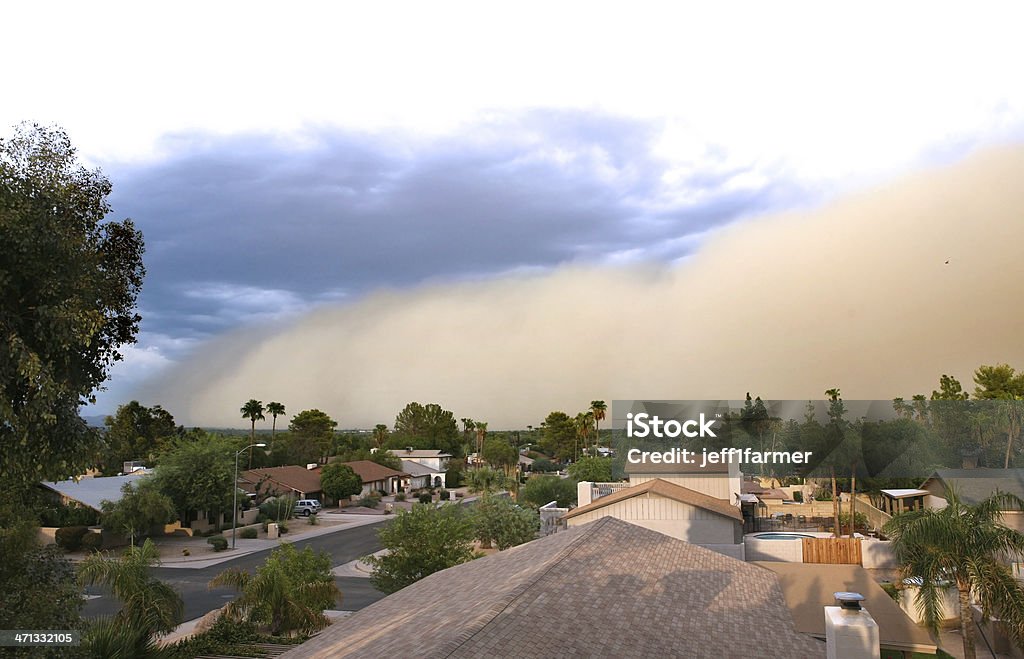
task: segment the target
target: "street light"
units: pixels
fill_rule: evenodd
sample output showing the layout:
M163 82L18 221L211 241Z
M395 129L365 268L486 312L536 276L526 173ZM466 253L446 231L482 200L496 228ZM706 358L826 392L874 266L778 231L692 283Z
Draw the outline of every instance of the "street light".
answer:
M241 453L253 447L266 447L266 443L255 443L241 449L235 453L233 492L232 530L232 549L235 549L237 518L237 496L238 488L237 484L238 466L238 458Z

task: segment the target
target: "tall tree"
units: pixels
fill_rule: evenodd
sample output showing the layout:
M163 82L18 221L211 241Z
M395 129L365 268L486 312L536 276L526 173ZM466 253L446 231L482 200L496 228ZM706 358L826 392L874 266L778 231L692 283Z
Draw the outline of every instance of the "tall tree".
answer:
M374 446L379 449L383 447L388 438L389 432L388 426L385 424L376 424L373 433Z
M1019 647L1024 643L1024 585L1015 579L1003 560L1009 555L1024 556L1024 535L1001 524L1001 511L1024 510L1024 501L1013 495L998 493L973 506L963 502L955 491L947 491L947 507L940 509L931 508L906 512L893 517L884 528L904 576L921 580L916 604L923 612L925 621L933 631L938 632L942 584L951 580L959 592L961 633L965 658L976 659L975 636L971 604L971 592L977 596L986 617L998 617Z
M151 528L156 525L169 523L176 518L176 509L173 501L157 489L157 482L153 479L148 479L138 483L137 487L130 483L125 483L121 489L122 497L116 502L105 500L101 501L102 513L102 522L104 530L127 536L134 547L136 537L148 535Z
M577 441L575 445L574 454L574 461L579 459L579 447L583 447L586 450L588 439L593 426L593 416L591 411L578 413L574 420Z
M562 461L573 455L576 441L576 429L572 418L562 411L554 411L549 413L542 425L543 436L541 442L541 446L545 453L553 456Z
M249 399L240 409L243 418L251 419L250 445L255 443L254 433L255 431L255 424L257 420L265 420L264 413L265 409L261 401L254 399ZM252 449L251 445L248 451L249 457L249 469L252 469Z
M488 423L477 421L474 425L477 443L476 444L476 451L478 455L478 458L483 456L481 456L488 429Z
M106 431L104 435L100 462L104 475L115 475L123 469L124 462L137 459L146 461L148 466L152 466L158 453L165 449L178 433L173 416L159 405L149 408L134 400L118 407L115 415L106 417L105 421Z
M841 398L841 391L837 388L832 388L824 391L830 402L829 413L830 422L829 427L833 436L834 448L842 442L844 435L843 428L845 408ZM834 535L839 538L842 534L839 517L839 506L837 482L834 461L830 465L830 474L834 521Z
M140 318L135 309L144 276L142 236L130 220L107 221L111 183L97 170L89 170L80 164L68 136L61 129L22 124L10 138L0 139L0 302L0 469L7 487L47 480L60 480L80 474L89 464L98 444L98 434L79 417L79 406L94 401L94 394L107 377L111 366L122 358L121 347L136 341Z
M321 469L321 486L325 495L340 503L352 496L360 493L362 489L362 482L360 476L349 466L340 462L330 462Z
M272 454L276 432L276 420L278 416L283 416L286 412L286 408L281 402L272 401L267 403L266 412L272 416L272 431L271 452Z
M182 439L163 454L153 476L158 490L169 496L174 503L183 525L187 525L199 514L218 516L231 510L234 481L234 454L238 447L235 443L217 435L205 435L201 440Z
M596 442L599 447L600 443L599 423L606 418L607 404L602 400L595 400L590 403L591 407L590 408L594 422Z
M1010 468L1014 440L1020 435L1024 418L1024 372L1016 373L1015 369L1006 364L1000 364L995 366L983 365L976 370L974 376L976 398L986 400L999 400L992 410L998 423L1007 434L1007 442L1004 463L1004 468Z
M291 433L292 453L297 457L309 457L315 454L315 461L321 462L326 459L334 435L334 431L338 424L327 414L317 409L303 411L293 417L289 425L289 429Z
M453 455L462 455L458 426L453 413L434 403L423 405L411 401L396 417L394 428L395 432L389 444L396 448L411 445L418 448L442 450Z

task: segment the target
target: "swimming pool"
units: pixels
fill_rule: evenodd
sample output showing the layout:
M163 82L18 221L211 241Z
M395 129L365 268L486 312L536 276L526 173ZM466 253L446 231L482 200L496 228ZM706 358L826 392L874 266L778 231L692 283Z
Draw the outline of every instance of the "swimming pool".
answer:
M767 532L758 534L752 537L757 539L774 540L794 540L806 538L811 538L816 537L811 535L785 532Z

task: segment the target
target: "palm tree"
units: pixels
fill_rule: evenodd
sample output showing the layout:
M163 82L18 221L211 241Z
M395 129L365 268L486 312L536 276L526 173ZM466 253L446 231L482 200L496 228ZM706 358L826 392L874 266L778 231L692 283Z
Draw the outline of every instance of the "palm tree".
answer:
M597 445L600 446L599 421L606 419L607 404L602 400L591 401L591 411L593 416L595 429L596 441Z
M100 553L94 553L83 561L79 570L79 579L85 585L102 585L109 588L114 596L122 602L122 608L115 618L120 622L137 630L144 630L146 634L165 634L174 630L182 617L184 609L182 599L174 589L159 580L149 576L149 567L159 565L159 552L151 539L147 538L142 545L129 548L121 558L113 560Z
M255 422L258 420L265 420L263 413L265 409L261 401L254 399L249 399L240 409L243 418L251 420L250 444L255 444L254 434L255 430ZM249 447L249 468L252 469L252 447Z
M998 616L1017 645L1024 643L1024 584L1016 580L1004 561L1011 556L1024 556L1024 535L1001 524L1001 510L1024 510L1024 500L1012 495L999 492L973 506L963 502L954 490L948 489L946 497L948 504L945 508L908 511L895 516L884 527L904 577L916 578L922 582L915 602L929 627L937 632L940 619L940 582L953 582L959 593L961 631L965 658L975 659L974 629L970 605L972 592L980 603L985 617Z
M577 447L574 447L574 461L578 460L578 450L576 450L579 444L586 446L588 437L593 426L593 413L589 411L578 413L574 420L575 430L576 428Z
M476 444L477 462L479 463L482 457L482 448L487 434L488 422L474 421L472 426L475 431L476 439Z
M274 441L274 437L276 433L276 418L285 414L286 412L285 406L281 403L272 401L267 403L266 412L272 416L272 430L271 453L273 452Z
M309 633L325 628L331 622L323 615L323 610L340 599L341 594L332 578L319 579L310 576L307 572L289 568L302 561L302 553L287 543L274 550L264 565L258 568L255 575L238 568L232 568L221 573L209 582L209 588L225 586L236 588L241 594L225 607L225 614L234 619L242 619L265 628L273 635L294 631Z
M378 449L383 447L384 443L387 439L389 432L388 426L384 424L376 424L373 433L373 437L375 444Z
M828 396L831 403L829 415L835 428L839 431L839 426L844 408L842 404L841 393L839 388L832 388L825 391L825 395ZM834 524L834 534L838 539L842 534L842 530L840 525L838 492L834 461L830 466L830 471ZM836 439L841 442L841 438Z

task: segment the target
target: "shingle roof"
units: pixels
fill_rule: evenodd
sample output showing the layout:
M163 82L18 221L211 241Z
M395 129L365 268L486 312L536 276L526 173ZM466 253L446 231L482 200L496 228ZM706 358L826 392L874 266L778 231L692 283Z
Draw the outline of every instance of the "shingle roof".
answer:
M937 479L942 481L944 487L951 485L955 487L961 500L968 504L973 505L989 497L998 490L1024 498L1024 469L999 469L979 468L977 469L944 469L938 470L922 485L923 489L928 482Z
M295 465L253 469L242 472L241 478L252 483L256 484L262 481L268 481L279 486L278 491L282 488L290 489L307 494L318 493L322 491L320 480L321 468L310 469ZM263 490L275 489L264 484Z
M342 463L352 468L361 479L364 484L376 481L380 481L395 476L408 476L409 474L401 471L397 471L392 469L368 460L357 460Z
M633 497L652 494L671 499L722 515L743 522L743 517L741 511L727 502L661 479L652 479L641 484L617 490L609 495L601 497L591 503L574 509L564 515L563 519L574 517Z
M120 501L122 494L121 489L125 483L137 484L138 480L146 475L142 473L137 473L121 476L83 478L77 481L71 480L56 482L46 482L40 483L45 487L54 491L69 499L76 501L88 507L100 511L102 500L108 500L114 502Z
M431 476L435 474L445 473L437 470L412 460L403 460L402 462L404 471L409 475L414 477Z
M772 572L638 526L609 517L433 574L339 622L282 657L322 659L337 657L515 657L525 659L553 657L822 657L826 650L824 644L796 631L776 576Z

